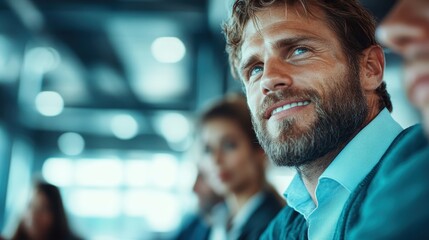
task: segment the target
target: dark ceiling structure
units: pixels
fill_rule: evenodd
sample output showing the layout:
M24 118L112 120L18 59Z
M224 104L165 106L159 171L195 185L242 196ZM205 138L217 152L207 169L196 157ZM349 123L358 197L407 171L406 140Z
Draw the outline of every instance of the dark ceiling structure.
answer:
M3 71L12 72L1 81L2 100L1 115L16 129L23 130L31 135L38 149L46 149L51 154L58 150L55 139L64 132L79 132L87 141L87 147L113 147L127 149L154 149L170 151L167 139L156 130L156 122L160 115L172 113L182 114L191 125L193 113L207 101L220 95L236 83L230 83L220 28L214 29L210 27L209 18L210 13L208 1L190 0L163 1L141 0L78 1L64 0L14 0L0 3L1 19L0 30L4 46L5 65ZM116 137L107 126L104 130L96 120L102 118L109 119L116 114L128 114L138 121L138 132L131 138L124 141ZM53 116L45 116L33 108L36 100L40 92L55 92L61 96L64 108L60 114ZM157 59L154 47L155 40L163 37L167 40L178 40L183 48L183 56L178 61L161 60ZM174 58L177 47L169 50L167 45L158 47L160 53ZM42 62L47 62L54 66L41 66ZM212 2L211 7L220 7ZM41 72L34 68L44 68Z
M56 147L53 140L64 132L79 132L89 140L87 146L115 146L127 149L153 148L171 150L165 136L160 135L156 128L157 117L165 113L179 113L191 123L195 112L208 101L228 91L240 91L241 85L233 81L229 73L220 26L222 20L226 15L226 7L229 1L178 0L173 1L161 0L9 0L0 2L0 49L3 59L0 71L1 115L13 128L29 132L38 147L55 152ZM116 114L128 114L138 121L139 131L124 144L106 127L102 129L97 119L104 118L109 119ZM46 117L34 109L35 100L40 92L54 92L61 96L64 108L60 114ZM179 40L179 47L184 47L181 59L171 62L159 61L154 54L154 41L163 37L167 40ZM363 4L372 10L378 19L383 17L394 2L362 0ZM178 48L169 49L161 45L161 54L173 56ZM39 66L43 61L48 62L51 66ZM153 144L144 144L143 139ZM35 68L45 69L38 72Z

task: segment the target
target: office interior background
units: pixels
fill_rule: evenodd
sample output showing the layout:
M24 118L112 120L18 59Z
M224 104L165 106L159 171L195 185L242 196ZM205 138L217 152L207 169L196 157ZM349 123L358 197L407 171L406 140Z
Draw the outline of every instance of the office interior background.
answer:
M42 177L60 188L70 223L74 231L86 239L168 239L174 235L186 215L196 210L197 201L191 189L197 172L195 165L199 157L195 147L195 118L199 110L211 101L229 92L242 92L242 86L230 75L224 40L220 26L227 16L231 2L227 0L6 0L0 2L0 234L10 236L27 204L32 181L35 177ZM386 50L387 65L385 77L394 106L393 117L404 127L417 123L420 119L415 110L408 102L402 89L401 74L401 58ZM269 178L281 193L294 175L293 169L270 167ZM395 1L364 0L364 4L380 19Z

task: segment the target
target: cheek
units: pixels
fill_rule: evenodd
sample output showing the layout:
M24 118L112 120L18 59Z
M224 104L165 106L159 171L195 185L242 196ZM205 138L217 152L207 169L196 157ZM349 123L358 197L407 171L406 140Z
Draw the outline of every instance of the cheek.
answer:
M258 94L258 89L255 85L251 86L247 85L246 88L246 92L247 102L250 110L253 115L256 111L258 101L260 97Z
M238 169L244 165L242 164L246 164L247 160L247 155L243 148L237 148L236 150L228 152L225 157L226 161L225 162L228 167L232 169Z
M227 166L228 170L234 173L236 179L247 179L249 175L253 175L254 166L253 165L252 161L252 157L249 152L248 149L243 148L238 150L232 155L230 155L228 160L227 162Z
M254 161L255 160L250 158L252 157L248 157L245 162L244 161L242 165L240 165L240 170L241 172L240 177L241 181L246 182L252 182L255 177L257 176L259 171Z

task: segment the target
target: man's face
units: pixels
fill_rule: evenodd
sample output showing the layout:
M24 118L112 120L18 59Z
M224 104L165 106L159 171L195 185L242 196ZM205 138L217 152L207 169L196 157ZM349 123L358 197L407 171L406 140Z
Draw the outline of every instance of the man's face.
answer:
M406 62L405 67L405 84L408 96L412 103L416 105L422 112L426 133L429 134L429 0L400 0L387 17L383 21L377 31L377 35L380 41L387 46L404 57Z
M239 70L245 86L249 105L258 139L269 156L277 165L286 166L300 166L311 162L339 148L341 144L346 142L362 125L368 113L368 109L359 80L358 64L350 66L336 34L329 28L323 16L318 16L318 19L299 14L296 8L283 5L277 5L256 13L257 25L251 20L245 25Z

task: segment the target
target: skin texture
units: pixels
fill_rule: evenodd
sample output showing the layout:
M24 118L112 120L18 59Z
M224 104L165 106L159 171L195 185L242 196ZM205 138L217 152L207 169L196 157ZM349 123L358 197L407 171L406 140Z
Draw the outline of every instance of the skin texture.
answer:
M324 153L321 149L309 149L316 152L307 159L289 164L296 166L314 200L314 191L318 178L350 139L379 113L378 100L375 90L381 83L384 69L384 56L380 46L372 46L365 50L359 60L357 69L353 73L337 36L327 25L323 15L312 17L299 14L299 8L292 6L276 5L256 13L257 27L252 20L247 23L244 30L244 41L241 48L241 58L239 66L241 78L245 84L249 107L252 113L254 123L260 139L261 133L276 146L295 144L295 140L309 138L315 148L319 139L313 140L317 134L326 136L338 135ZM308 105L295 107L277 114L271 114L272 109L287 103L309 101ZM328 115L327 120L322 122L322 110ZM328 118L337 112L341 112L333 120ZM356 120L352 125L344 125L338 130L339 124L346 124ZM268 155L275 150L267 150L266 146L262 144ZM366 105L366 110L361 110L362 104ZM307 144L296 144L294 148ZM299 156L309 151L301 151ZM289 159L290 155L285 155L284 159ZM334 125L337 130L330 131Z
M212 165L212 174L216 176L216 181L220 183L226 192L225 194L232 197L238 210L249 198L262 189L265 184L264 166L265 164L265 155L261 149L254 149L246 134L242 131L240 126L232 120L224 118L214 118L204 123L201 132L201 137L205 148L204 161L209 161Z
M46 237L50 231L51 227L53 224L53 215L51 211L49 202L46 196L42 193L36 191L33 196L29 206L29 209L24 221L25 226L30 237L35 240L42 239L46 239Z
M398 2L394 8L382 22L377 31L377 36L379 41L397 53L404 57L405 61L405 70L404 83L409 100L420 110L423 118L423 122L427 137L429 134L429 45L429 1L425 0L403 0Z

